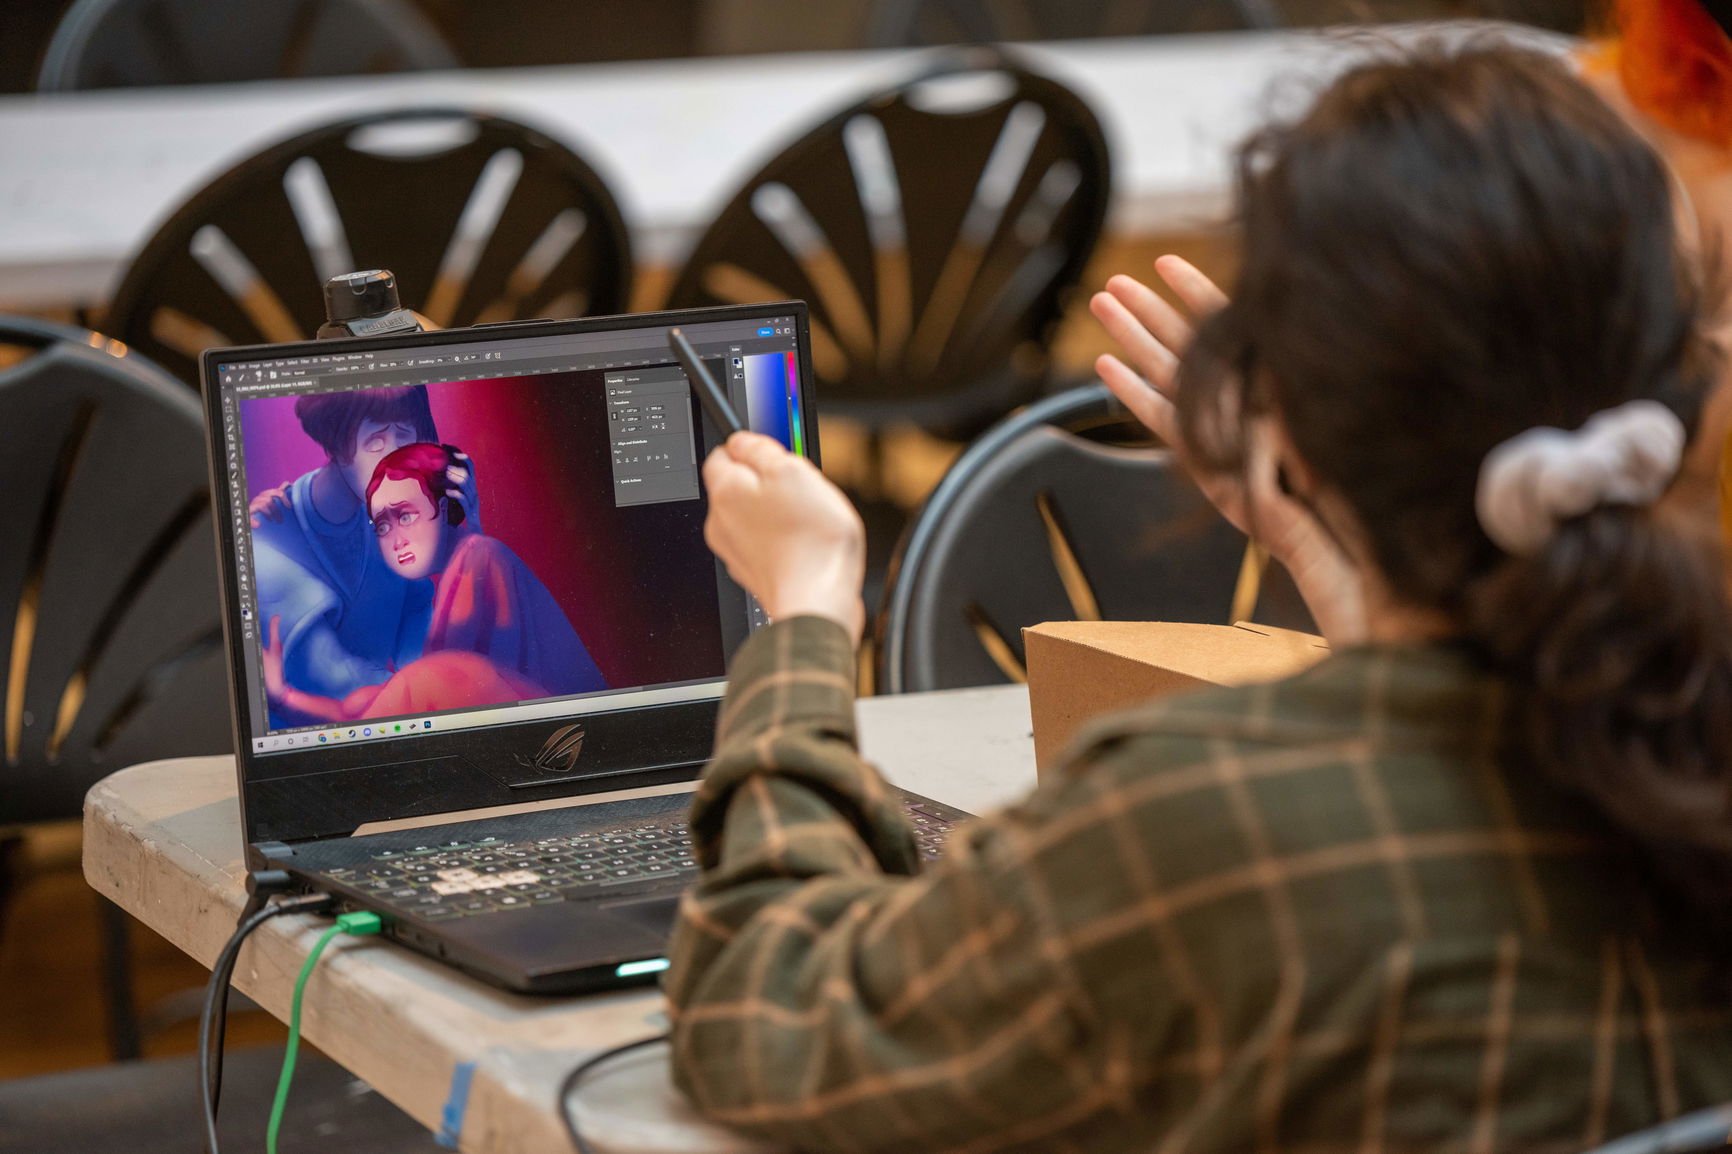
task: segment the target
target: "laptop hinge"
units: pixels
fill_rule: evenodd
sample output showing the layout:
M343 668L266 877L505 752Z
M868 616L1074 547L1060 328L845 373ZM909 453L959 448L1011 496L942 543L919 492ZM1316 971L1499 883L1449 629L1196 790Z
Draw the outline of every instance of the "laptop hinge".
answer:
M296 852L292 846L278 841L256 843L252 848L261 858L267 861L275 861L294 857Z

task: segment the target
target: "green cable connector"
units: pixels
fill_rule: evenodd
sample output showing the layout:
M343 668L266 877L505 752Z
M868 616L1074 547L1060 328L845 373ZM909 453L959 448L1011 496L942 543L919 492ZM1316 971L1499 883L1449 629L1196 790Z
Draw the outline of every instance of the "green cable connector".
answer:
M355 936L374 934L381 932L383 925L380 915L369 911L357 911L340 915L336 919L336 927L343 932Z
M310 952L299 974L294 988L289 1025L289 1036L267 1130L267 1154L277 1154L277 1140L297 1059L304 991L315 965L328 944L339 934L358 936L378 933L384 928L380 916L367 910L341 914L334 924L322 934Z

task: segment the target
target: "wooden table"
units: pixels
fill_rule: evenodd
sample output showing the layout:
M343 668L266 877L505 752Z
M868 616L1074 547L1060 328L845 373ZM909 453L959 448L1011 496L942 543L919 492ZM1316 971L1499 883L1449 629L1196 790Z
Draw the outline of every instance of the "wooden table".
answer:
M736 57L6 97L0 99L0 308L23 309L100 301L108 295L135 251L189 195L234 164L280 138L341 116L415 105L453 106L500 112L534 123L587 156L613 188L634 231L640 262L657 266L677 259L740 183L772 154L831 110L909 74L920 54L899 50ZM1183 234L1214 223L1228 204L1231 148L1248 130L1286 102L1303 97L1364 50L1362 42L1311 32L1243 33L1062 42L1024 47L1032 63L1078 91L1096 109L1113 150L1115 196L1108 228L1120 235ZM1525 30L1533 42L1561 45L1565 40Z
M460 1127L460 1149L477 1152L561 1151L569 1148L554 1105L562 1075L589 1054L666 1028L661 995L651 988L572 999L534 998L504 993L379 938L334 941L307 988L303 1016L305 1037L437 1133L459 1063L475 1063ZM120 771L94 786L86 800L83 867L90 885L208 966L229 936L245 897L233 759L212 757L148 763ZM976 813L1001 805L1032 788L1034 774L1027 692L1020 686L864 699L859 708L863 750L895 783ZM663 1048L656 1046L603 1067L578 1090L575 1114L597 1149L618 1152L748 1151L765 1148L699 1122L669 1083ZM287 1016L293 981L326 918L285 915L257 930L241 954L234 984L279 1018ZM284 1125L294 1126L293 1102Z

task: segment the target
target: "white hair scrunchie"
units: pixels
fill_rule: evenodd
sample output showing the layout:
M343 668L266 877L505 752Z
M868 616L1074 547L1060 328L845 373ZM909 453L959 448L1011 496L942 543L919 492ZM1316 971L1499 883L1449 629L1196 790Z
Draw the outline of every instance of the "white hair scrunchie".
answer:
M1656 502L1679 470L1687 438L1683 423L1671 409L1652 399L1641 398L1594 415L1576 432L1548 427L1532 428L1494 447L1481 464L1476 493L1477 519L1493 542L1512 556L1535 554L1551 540L1562 522L1604 505L1646 506Z

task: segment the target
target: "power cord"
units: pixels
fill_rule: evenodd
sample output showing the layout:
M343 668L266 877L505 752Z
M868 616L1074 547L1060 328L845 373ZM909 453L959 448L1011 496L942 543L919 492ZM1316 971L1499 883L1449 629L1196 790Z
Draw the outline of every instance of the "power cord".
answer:
M305 988L315 966L328 944L339 934L364 935L378 934L383 927L381 916L370 911L358 911L339 915L334 924L321 935L305 960L294 987L289 1025L289 1035L280 1076L268 1123L266 1146L267 1154L277 1154L278 1135L296 1063L300 1039L302 1006Z
M323 893L287 897L265 904L266 896L255 891L234 932L214 963L200 1015L198 1062L204 1116L206 1154L219 1154L216 1126L217 1104L220 1097L223 1046L225 1031L227 1000L233 974L242 945L253 932L270 919L287 914L325 911L335 900Z
M238 939L231 941L232 953L227 947L213 969L214 987L207 987L206 1009L209 1014L208 1024L203 1012L200 1020L201 1081L208 1089L209 1099L207 1112L214 1116L220 1104L228 1002L232 984L232 968L238 959L239 943L255 926L241 933L241 928L264 909L269 898L292 894L297 885L285 870L249 870L245 884L248 897L236 922ZM217 1060L204 1069L204 1051L209 1036L209 1048ZM210 1004L209 991L213 988L217 991L214 1006ZM218 970L227 970L221 979L217 979ZM215 1154L212 1147L205 1154ZM223 964L226 955L228 965Z
M626 1053L655 1044L668 1041L670 1036L664 1033L632 1041L601 1052L585 1060L570 1071L562 1081L558 1093L558 1107L559 1115L578 1154L595 1154L594 1150L584 1138L570 1109L570 1098L579 1083L585 1075L603 1063Z

